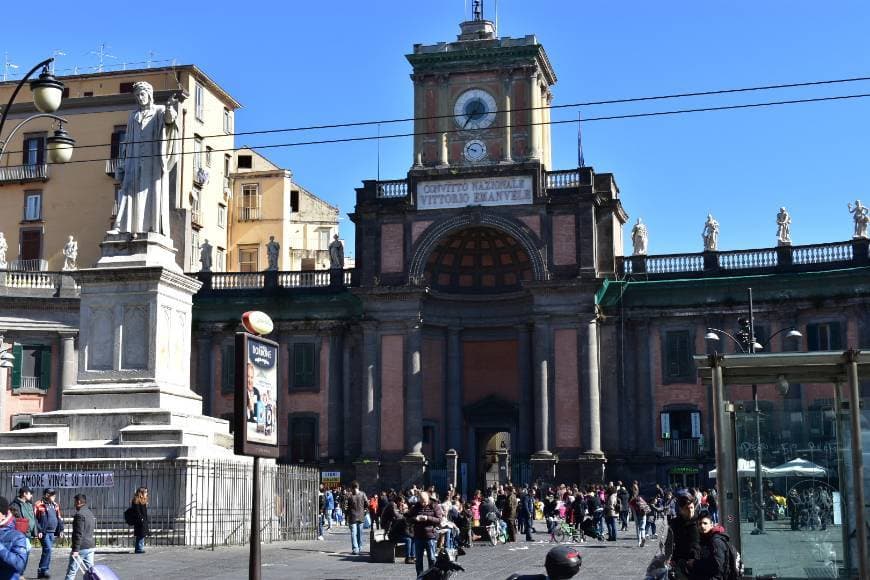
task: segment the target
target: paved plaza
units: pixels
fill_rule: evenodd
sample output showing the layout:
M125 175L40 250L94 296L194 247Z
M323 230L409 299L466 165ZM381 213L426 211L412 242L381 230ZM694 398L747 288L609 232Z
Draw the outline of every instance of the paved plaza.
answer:
M372 578L415 578L415 567L397 559L397 564L375 564L368 561L367 538L362 556L351 556L349 534L346 527L335 527L327 533L324 541L288 542L263 546L263 578L276 580L289 578L334 580ZM152 548L143 555L134 555L132 551L96 553L96 562L110 565L122 580L183 578L187 580L202 579L238 579L247 577L248 547L230 547L211 550L172 548ZM545 554L554 545L545 542L546 534L537 533L534 542L521 542L493 547L486 544L478 544L459 560L467 572L455 578L503 580L513 573L542 573ZM624 535L618 542L587 542L579 546L584 561L579 578L586 580L639 580L656 549L652 544L639 549L632 535ZM50 573L55 578L63 578L69 554L69 549L56 549ZM26 578L35 578L40 549L31 552Z

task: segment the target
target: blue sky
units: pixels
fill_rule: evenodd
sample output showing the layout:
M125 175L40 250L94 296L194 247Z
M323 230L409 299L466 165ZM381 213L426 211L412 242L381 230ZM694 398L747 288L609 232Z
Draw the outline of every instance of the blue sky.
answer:
M7 5L6 21L19 24L4 28L0 49L24 69L60 48L59 70L77 65L83 73L98 60L88 53L104 42L118 59L105 59L107 64L144 61L151 50L155 58L198 65L244 105L235 118L238 131L412 116L411 68L404 57L415 44L454 40L471 0L276 2L244 2L193 3L149 4L150 18L142 19L142 4L111 2L50 2L38 15L26 2ZM846 240L853 231L846 203L860 197L869 202L867 150L870 98L749 110L584 123L583 138L586 163L600 172L614 172L630 220L641 216L650 228L650 254L701 251L701 230L707 212L721 223L721 250L775 246L775 215L782 204L791 212L794 244ZM538 35L558 76L554 104L816 80L870 76L868 53L870 3L855 1L820 3L800 0L763 2L500 0L497 7L500 36ZM292 172L299 183L349 213L362 179L402 179L412 162L411 140L406 138L386 141L268 149L266 155ZM870 92L870 81L816 88L758 92L750 94L583 108L584 117ZM377 134L376 127L238 138L237 144L258 145ZM553 127L554 167L561 170L576 166L576 124ZM409 124L382 125L381 134L410 132ZM343 237L353 244L352 224L345 218L341 224ZM576 108L554 112L553 119L577 118ZM486 17L495 18L495 0L486 0Z

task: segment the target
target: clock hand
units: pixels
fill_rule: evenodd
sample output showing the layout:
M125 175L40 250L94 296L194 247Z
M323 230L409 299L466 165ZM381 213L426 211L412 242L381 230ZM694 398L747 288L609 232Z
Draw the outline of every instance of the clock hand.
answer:
M463 128L466 128L469 122L471 122L472 118L471 115L468 115L465 123L463 126Z

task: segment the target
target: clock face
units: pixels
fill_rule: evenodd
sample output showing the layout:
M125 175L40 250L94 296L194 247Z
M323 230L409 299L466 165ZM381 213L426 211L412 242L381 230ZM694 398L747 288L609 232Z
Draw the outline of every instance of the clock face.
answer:
M463 151L464 157L469 161L475 162L480 161L486 158L487 152L485 143L479 140L471 140L465 144Z
M454 108L454 118L457 125L460 129L474 130L489 127L495 120L497 108L494 97L482 89L471 89L462 93L457 99Z

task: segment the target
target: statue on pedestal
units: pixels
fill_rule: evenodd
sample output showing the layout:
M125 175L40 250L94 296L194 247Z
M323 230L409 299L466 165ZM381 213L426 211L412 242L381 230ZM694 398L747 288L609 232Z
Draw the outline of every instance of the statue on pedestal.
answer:
M178 101L174 95L165 105L154 105L153 86L146 82L137 82L132 86L139 108L129 115L125 140L121 148L116 176L121 183L119 191L119 206L112 233L129 233L134 235L153 232L169 237L170 184L169 175L176 162L175 156L178 132L176 105Z
M338 234L333 235L333 241L329 244L330 264L330 269L344 269L344 254L343 245L339 238Z
M719 223L713 218L712 214L709 213L703 229L702 236L704 243L704 251L718 251Z
M3 232L0 232L0 269L7 269L7 264L6 255L8 248L8 244L6 240Z
M279 243L275 241L274 235L269 237L270 241L266 245L268 261L268 265L267 270L272 271L278 271L278 263L280 247Z
M863 206L860 200L856 200L854 208L850 202L848 208L850 213L853 214L854 226L854 231L853 238L868 238L868 224L870 224L870 208Z
M200 251L201 272L211 272L212 268L212 253L213 247L206 238L200 248L201 252Z
M65 271L73 270L77 270L77 263L78 245L73 235L70 235L67 242L64 247L62 252L64 257L64 264L62 269Z
M636 224L633 226L631 234L633 246L633 255L646 255L647 251L648 233L647 228L640 218L638 218Z
M791 245L790 230L791 218L785 207L781 207L776 217L778 245Z

